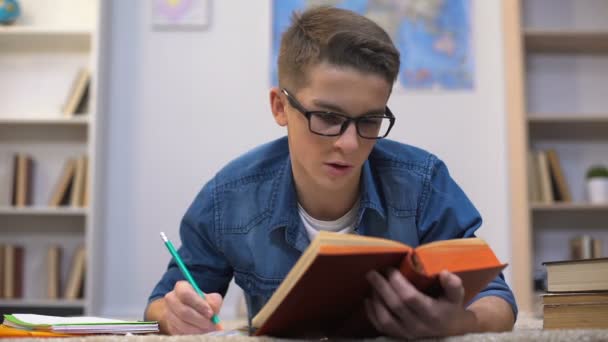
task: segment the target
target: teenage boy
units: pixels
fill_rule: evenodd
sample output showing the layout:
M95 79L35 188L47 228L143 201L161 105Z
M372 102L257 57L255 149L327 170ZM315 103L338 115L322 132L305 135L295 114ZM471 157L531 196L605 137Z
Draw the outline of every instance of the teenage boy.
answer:
M318 7L294 16L291 25L282 37L279 61L279 87L270 89L270 105L276 124L287 128L287 137L267 143L232 161L204 186L186 213L180 225L181 246L179 252L202 290L207 293L207 301L200 298L182 275L173 260L149 298L145 319L159 320L162 332L170 334L190 334L208 332L217 328L209 321L212 315L218 312L232 276L245 293L250 317L254 316L267 301L318 231L323 230L388 238L414 246L438 240L471 237L481 224L480 214L449 174L445 165L436 156L417 148L385 139L397 119L386 105L399 70L399 54L386 32L373 22L353 12L327 7ZM472 332L512 330L517 311L513 295L501 274L469 303L463 303L462 279L445 271L439 275L444 295L439 298L431 298L418 291L395 269L382 274L373 271L367 275L374 292L366 301L367 316L381 334L401 338L456 335Z

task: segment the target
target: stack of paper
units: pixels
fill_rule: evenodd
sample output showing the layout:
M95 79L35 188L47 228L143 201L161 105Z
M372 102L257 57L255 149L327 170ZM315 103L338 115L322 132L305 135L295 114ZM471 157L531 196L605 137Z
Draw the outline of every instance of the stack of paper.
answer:
M50 316L31 314L15 314L9 315L5 314L3 323L5 326L28 331L41 331L65 334L124 334L131 333L135 334L146 333L154 333L158 332L158 322L154 321L128 321L96 317L79 316L77 317L64 317Z

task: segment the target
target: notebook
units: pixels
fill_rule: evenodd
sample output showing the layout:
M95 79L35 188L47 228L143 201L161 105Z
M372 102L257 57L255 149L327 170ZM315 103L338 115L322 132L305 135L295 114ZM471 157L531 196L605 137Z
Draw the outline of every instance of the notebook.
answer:
M121 334L134 333L138 334L145 333L154 333L158 332L158 322L154 321L129 321L87 316L65 317L52 316L32 314L5 314L3 324L10 327L24 330L35 331L44 331L71 334Z

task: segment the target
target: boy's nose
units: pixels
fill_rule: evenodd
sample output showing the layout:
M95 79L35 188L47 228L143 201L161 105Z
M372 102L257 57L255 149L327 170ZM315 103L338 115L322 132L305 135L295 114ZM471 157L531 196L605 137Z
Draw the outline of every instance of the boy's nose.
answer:
M354 122L350 122L343 134L339 136L335 143L335 145L346 152L350 152L358 148L359 143L359 139L355 124Z

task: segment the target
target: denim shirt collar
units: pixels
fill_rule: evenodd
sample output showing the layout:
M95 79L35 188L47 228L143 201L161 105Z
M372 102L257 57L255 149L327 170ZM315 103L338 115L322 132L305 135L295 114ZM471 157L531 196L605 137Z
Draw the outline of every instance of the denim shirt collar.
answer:
M297 198L291 165L291 160L288 156L273 184L269 209L271 213L269 228L269 233L280 228L285 228L285 238L287 243L302 252L311 243L298 213L298 205ZM370 161L367 159L362 168L361 179L361 187L359 217L355 229L358 227L368 209L375 211L382 219L386 220L386 210L380 198L371 170Z

